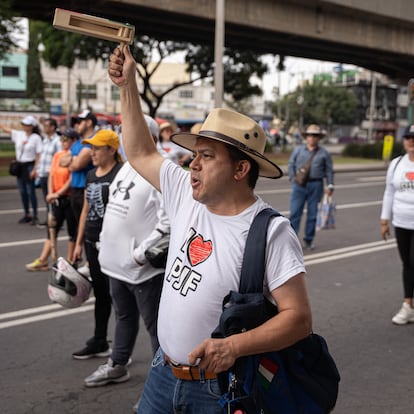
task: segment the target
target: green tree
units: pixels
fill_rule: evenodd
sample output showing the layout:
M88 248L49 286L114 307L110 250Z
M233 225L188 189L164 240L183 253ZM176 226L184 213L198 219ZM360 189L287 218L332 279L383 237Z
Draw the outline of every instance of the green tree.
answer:
M27 70L27 74L26 97L31 98L35 100L43 102L44 100L44 89L43 78L41 72L39 53L39 44L40 36L38 24L36 21L29 21L29 38L28 53Z
M358 100L354 93L342 86L324 85L323 82L316 82L312 84L306 84L302 87L298 87L294 92L284 96L281 103L282 108L288 108L290 123L297 121L302 117L303 124L317 123L326 127L335 124L351 124L355 121L358 105ZM277 107L275 102L272 106L272 111L277 114Z
M194 82L201 77L197 77L185 82L174 82L172 85L161 91L156 91L151 81L152 78L166 58L176 53L184 52L188 44L183 42L165 41L158 40L147 36L136 36L131 47L132 54L137 63L137 73L142 82L142 87L140 91L140 95L142 99L148 106L150 116L155 117L157 111L166 95L180 87Z
M142 36L135 39L132 52L137 62L137 71L143 83L143 87L141 91L141 97L148 106L151 117L155 115L165 96L175 89L202 79L213 78L214 72L214 51L212 47L196 45L182 42L159 40L146 36ZM245 105L245 99L253 95L259 95L263 92L260 87L252 84L249 80L254 76L260 79L269 68L261 61L259 55L250 51L244 51L226 48L224 55L224 93L228 95L226 101L229 106L236 108ZM151 83L151 78L164 60L176 52L184 54L184 59L188 66L187 71L191 76L189 81L176 82L169 87L162 91L155 91Z
M0 22L1 20L0 29L0 59L4 59L7 52L9 52L13 47L17 47L17 42L15 36L16 34L21 33L21 28L19 25L19 17L16 17L16 13L11 9L12 0L2 0L0 4Z

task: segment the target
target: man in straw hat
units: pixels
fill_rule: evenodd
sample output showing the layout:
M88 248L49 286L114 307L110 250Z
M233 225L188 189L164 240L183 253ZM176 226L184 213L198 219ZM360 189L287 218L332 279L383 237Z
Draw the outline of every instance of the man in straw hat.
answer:
M307 216L304 234L304 249L314 250L313 240L315 233L318 209L318 204L321 200L324 192L324 187L323 180L325 177L328 185L327 191L328 195L332 195L334 187L334 175L332 159L328 151L319 144L320 139L325 135L319 125L311 124L307 128L303 134L306 141L303 145L296 147L292 153L288 163L288 169L289 179L292 184L292 188L290 204L290 219L293 227L297 233L299 233L301 217L302 217L305 203L307 203ZM308 178L306 183L298 184L295 180L295 176L298 170L308 162L310 162L310 169Z
M124 142L128 160L137 171L161 192L171 227L171 239L159 310L158 331L160 347L155 356L137 410L139 414L174 413L176 401L185 406L186 413L203 414L222 413L223 408L219 404L220 390L216 375L232 367L236 359L242 356L281 349L307 336L312 330L311 312L305 284L305 271L300 243L288 220L283 217L274 218L269 226L265 278L266 288L278 305L279 314L256 329L221 339L212 339L211 334L218 324L224 296L231 290L238 290L242 260L247 234L253 219L260 211L268 206L254 191L258 176L277 178L283 176L280 168L264 156L266 137L261 127L248 117L227 109L215 109L208 116L197 134L178 133L171 136L174 142L192 151L194 155L188 171L159 155L144 120L135 77L136 65L128 48L113 50L108 71L112 81L120 87Z

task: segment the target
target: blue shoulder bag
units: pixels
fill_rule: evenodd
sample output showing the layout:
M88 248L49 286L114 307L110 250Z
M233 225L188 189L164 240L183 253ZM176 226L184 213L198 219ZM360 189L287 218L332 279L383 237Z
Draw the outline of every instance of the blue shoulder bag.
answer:
M231 370L218 374L218 380L223 393L220 403L225 413L262 414L325 414L332 411L336 403L340 378L335 362L330 354L325 339L315 333L314 333L283 350L238 358ZM221 338L255 328L277 314L277 307L263 296L263 281L265 269L265 256L268 222L273 218L281 215L274 210L269 208L261 211L254 219L247 238L242 267L239 292L232 291L223 299L223 311L218 325L211 337Z

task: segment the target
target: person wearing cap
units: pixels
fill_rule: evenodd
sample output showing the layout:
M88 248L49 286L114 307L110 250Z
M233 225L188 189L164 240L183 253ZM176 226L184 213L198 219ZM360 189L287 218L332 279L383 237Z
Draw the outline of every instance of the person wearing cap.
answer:
M94 335L86 342L86 346L72 354L73 358L81 360L96 357L109 357L111 353L107 339L108 323L111 311L111 302L108 276L102 272L98 259L99 247L99 236L101 231L105 211L109 196L109 187L122 165L122 160L118 152L120 142L117 134L111 130L100 130L91 138L82 140L83 143L91 145L91 154L92 162L95 168L89 171L86 177L84 198L84 202L80 217L77 237L72 262L76 263L81 257L84 248L89 267L95 298L95 324Z
M93 137L97 123L97 118L93 113L87 110L85 110L78 115L78 122L76 125L76 130L81 138L72 145L70 153L61 158L60 163L62 167L68 167L71 172L71 205L78 224L84 201L84 193L86 176L89 170L93 168L93 165L91 159L91 146L83 143L83 140Z
M392 317L392 322L397 325L404 325L408 323L414 323L414 310L413 306L414 284L414 125L409 125L404 132L403 139L403 145L405 154L395 158L391 161L387 171L385 189L384 193L380 218L382 239L386 240L390 235L390 221L393 225L399 253L402 263L402 270L403 292L404 297L401 309Z
M232 110L217 108L211 111L197 134L181 133L172 135L171 140L192 152L194 156L187 172L158 153L144 121L135 75L136 64L127 47L113 50L107 72L114 83L120 87L124 143L129 163L146 179L160 191L171 226L170 244L158 315L158 336L160 347L153 359L137 410L138 414L174 413L176 400L185 407L186 413L203 414L222 413L223 409L219 403L221 393L216 374L228 370L239 357L284 348L309 335L312 329L311 311L306 289L304 261L300 243L287 218L277 217L272 220L268 228L265 281L266 291L278 305L280 313L255 329L221 339L210 337L220 321L223 299L230 290L238 291L243 254L248 231L255 216L268 205L254 191L258 177L279 178L283 175L281 169L264 155L266 136L262 128L253 120Z
M62 150L60 135L57 131L58 128L56 120L52 118L45 118L42 123L44 132L42 143L42 150L35 174L39 180L39 184L43 194L46 204L47 209L46 214L46 220L42 223L38 224L47 225L47 214L51 205L46 201L46 197L48 193L48 178L54 154Z
M51 207L51 212L55 220L54 229L56 239L62 226L65 221L69 238L66 257L68 261L71 261L73 256L77 232L77 224L70 203L70 196L71 173L68 167L60 167L60 158L69 152L71 146L79 139L79 135L73 128L67 128L60 137L62 144L62 151L56 152L52 159L48 177L46 201ZM49 258L52 252L52 246L50 238L50 230L48 227L47 232L47 237L44 243L40 256L30 263L24 265L28 271L45 271L49 270Z
M102 365L83 381L88 388L127 381L130 377L127 365L133 351L139 327L139 320L141 316L149 334L153 353L154 355L159 346L157 335L157 319L159 302L165 269L152 267L145 255L145 251L156 244L164 235L170 232L169 222L161 205L161 194L135 171L129 163L125 162L111 184L109 190L109 198L103 222L100 238L99 261L102 271L109 276L110 291L115 314L115 332L112 353L106 364ZM159 128L155 120L145 114L145 119L154 141L158 140Z
M192 153L176 144L170 140L170 138L174 131L172 126L170 122L164 122L160 124L160 132L159 145L166 153L168 158L172 160L173 162L182 166L188 166L189 162L191 159Z
M296 147L289 158L288 165L288 171L289 179L292 184L292 190L290 200L290 219L293 227L297 234L299 234L301 220L305 204L307 204L307 214L303 239L304 243L303 248L313 250L315 246L313 242L315 235L318 209L318 205L322 198L324 193L324 179L326 179L327 185L327 194L332 195L334 188L334 175L332 158L328 151L320 145L320 140L324 135L320 126L315 124L310 124L304 132L305 144ZM303 186L295 182L295 176L298 170L305 165L308 161L311 161L311 165L309 177L306 183Z
M29 223L35 225L38 223L38 204L35 186L35 178L37 165L39 161L42 150L42 141L37 121L33 116L29 115L21 119L21 124L22 130L12 129L5 125L0 125L0 129L3 129L7 133L11 134L11 138L15 146L15 150L16 160L20 162L22 166L22 172L17 178L18 187L24 211L24 215L17 223ZM30 216L30 204L34 213Z

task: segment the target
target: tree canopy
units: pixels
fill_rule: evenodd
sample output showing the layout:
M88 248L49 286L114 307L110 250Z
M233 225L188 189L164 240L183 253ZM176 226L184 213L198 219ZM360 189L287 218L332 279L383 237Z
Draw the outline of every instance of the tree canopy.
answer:
M293 92L283 97L281 104L281 108L288 108L289 122L296 121L302 117L303 124L317 123L321 125L328 126L334 124L353 124L357 114L358 100L354 93L346 88L332 84L326 85L322 82L315 82L298 88ZM273 109L276 114L276 105L274 105ZM287 112L285 109L285 118Z
M27 77L26 94L27 98L32 98L41 102L45 101L44 100L44 89L43 78L41 72L39 53L39 41L38 22L34 21L29 21L29 37L27 69Z
M14 36L22 31L19 25L19 19L16 14L11 7L12 0L2 0L0 4L0 22L1 20L0 29L0 59L4 59L6 54L14 47L17 47L17 40Z

